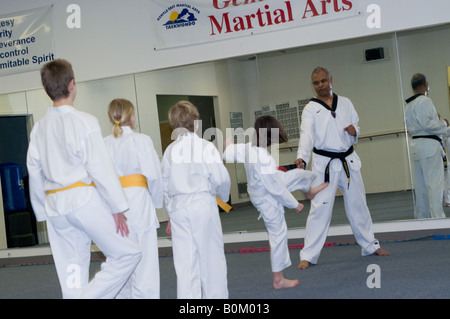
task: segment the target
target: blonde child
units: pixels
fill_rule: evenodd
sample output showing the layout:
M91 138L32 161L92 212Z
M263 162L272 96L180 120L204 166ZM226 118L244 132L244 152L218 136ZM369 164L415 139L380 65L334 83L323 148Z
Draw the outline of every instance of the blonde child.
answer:
M327 186L327 182L314 188L310 186L317 175L312 172L296 168L285 172L278 170L274 159L267 149L273 144L287 142L288 138L282 126L277 119L271 116L262 116L255 121L254 130L254 137L252 141L246 144L232 144L228 138L227 145L223 157L227 162L239 162L244 163L247 177L247 186L251 201L263 219L269 235L270 253L274 289L280 289L298 286L298 280L284 279L283 270L292 265L287 244L287 227L284 214L284 207L294 209L298 212L303 211L304 205L298 202L291 193L296 190L300 190L306 193L308 199L312 198L320 191Z
M130 236L136 241L142 251L142 259L117 298L150 299L160 298L160 280L157 232L159 225L155 208L161 208L163 204L163 193L160 161L157 155L150 136L132 131L135 127L135 108L129 100L123 99L114 99L109 103L108 110L109 121L113 124L113 134L106 137L105 142L119 176L127 198L130 208L125 214L130 232Z
M230 188L230 178L219 153L213 144L197 136L195 132L195 121L199 119L199 114L195 106L187 101L180 101L169 110L169 121L175 133L179 134L174 142L170 144L164 153L163 160L163 177L165 201L170 220L170 226L168 230L171 234L175 268L177 277L177 297L185 299L204 298L222 299L228 298L227 271L224 249L222 229L216 199L217 195L224 203L228 200Z

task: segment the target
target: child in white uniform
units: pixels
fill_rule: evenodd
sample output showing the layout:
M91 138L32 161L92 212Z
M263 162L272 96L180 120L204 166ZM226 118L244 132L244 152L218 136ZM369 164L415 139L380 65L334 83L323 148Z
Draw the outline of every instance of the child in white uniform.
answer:
M41 70L42 82L47 93L54 103L45 116L35 124L32 131L27 157L27 165L29 174L31 202L38 221L47 221L48 234L57 272L62 290L63 298L114 298L123 286L141 258L141 254L136 244L128 236L128 229L124 213L128 208L128 204L113 164L106 148L97 119L89 114L78 111L72 105L77 93L71 64L64 60L56 60L45 64ZM91 240L98 246L106 257L106 261L93 280L89 281L89 272Z
M134 238L142 252L142 259L127 284L122 290L118 297L125 298L155 299L160 297L160 280L157 229L159 225L155 208L161 208L163 204L163 192L160 161L157 155L150 137L133 131L135 125L134 106L130 101L123 99L115 99L108 105L108 114L110 121L113 125L113 134L105 138L106 145L112 158L126 194L130 208L125 214L130 232L130 237Z
M164 153L162 164L165 202L170 219L168 231L172 236L172 244L177 281L177 297L182 299L207 298L219 299L228 298L227 273L222 230L216 199L216 195L224 202L228 201L230 186L230 178L219 153L213 144L195 135L194 123L199 117L196 107L187 101L179 101L169 112L169 120L175 134L179 134L175 141L168 146Z
M247 185L252 204L260 213L268 230L273 278L273 285L275 289L294 287L298 285L298 280L289 280L284 277L282 271L291 265L291 263L287 241L287 227L284 214L284 206L300 212L305 206L297 201L291 192L301 190L306 194L308 199L312 198L320 191L327 186L326 182L314 188L310 186L316 177L315 173L295 168L286 172L278 170L274 159L266 149L273 144L287 142L288 138L281 124L273 116L262 116L255 121L255 137L252 142L245 144L228 145L223 156L227 162L239 162L244 163L247 177Z

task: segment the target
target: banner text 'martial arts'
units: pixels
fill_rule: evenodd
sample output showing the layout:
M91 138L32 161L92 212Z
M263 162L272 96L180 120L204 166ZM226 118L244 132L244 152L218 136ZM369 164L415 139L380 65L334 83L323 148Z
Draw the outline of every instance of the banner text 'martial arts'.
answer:
M213 15L209 15L211 26L211 36L218 34L236 32L257 28L263 28L267 26L283 24L294 21L294 19L300 17L301 21L319 16L325 16L331 13L337 13L351 10L354 6L350 0L323 0L319 1L307 0L304 9L300 12L293 12L291 1L286 1L275 8L271 8L269 4L265 4L263 8L258 8L254 13L238 16L231 17L229 11L221 13L219 16ZM223 1L213 0L213 7L218 10L226 9L230 7L235 7L265 1L261 0L244 1L230 0Z

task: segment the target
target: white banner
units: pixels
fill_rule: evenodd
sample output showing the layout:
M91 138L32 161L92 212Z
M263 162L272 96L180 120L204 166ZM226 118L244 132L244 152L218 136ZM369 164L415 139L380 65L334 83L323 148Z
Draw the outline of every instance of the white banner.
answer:
M271 0L151 0L153 20L155 24L155 49L161 49L227 39L239 36L246 36L302 26L307 24L328 22L332 20L354 16L360 14L360 0L354 0Z
M55 59L54 49L53 30L52 18L51 13L52 8L51 6L0 16L0 76L37 70L46 62L51 61Z

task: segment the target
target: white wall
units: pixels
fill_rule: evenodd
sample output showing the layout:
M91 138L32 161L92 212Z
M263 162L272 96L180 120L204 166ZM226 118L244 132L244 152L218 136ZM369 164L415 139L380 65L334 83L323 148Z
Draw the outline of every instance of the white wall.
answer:
M393 1L362 1L364 5L375 2L382 6L382 28L373 30L364 26L367 15L363 12L355 20L342 20L257 36L170 50L154 51L150 37L152 25L149 21L149 1L143 0L122 1L116 0L77 1L82 10L82 29L70 31L66 26L66 7L71 1L61 0L54 4L55 41L58 47L58 56L70 60L74 66L78 85L77 108L98 116L105 136L111 131L106 115L107 102L119 96L129 98L137 105L141 132L151 135L161 156L161 150L156 102L156 94L185 94L218 96L217 122L222 130L229 125L229 112L244 111L244 126L252 126L251 108L293 97L311 96L313 92L309 82L310 69L319 64L331 67L334 76L336 93L351 97L358 110L363 135L402 128L402 100L409 95L409 77L418 70L428 75L432 90L432 96L441 115L449 118L446 66L450 65L449 26L394 34L388 32L448 22L449 0L437 0L424 6L422 1L401 0ZM358 144L358 152L363 160L363 174L368 192L410 188L409 171L399 164L407 162L405 138L390 137ZM41 117L51 103L41 87L38 71L0 77L0 114L33 114L35 121ZM45 0L2 0L2 14L52 4ZM363 49L384 46L389 54L389 60L368 64L362 63ZM254 60L248 57L258 53L298 47L302 48L287 51L283 58L274 54L260 55ZM284 152L283 161L295 158L295 152ZM234 167L229 165L231 179L236 182ZM238 203L236 187L232 188L232 198ZM395 155L386 158L387 151L396 150ZM398 44L399 60L395 57Z
M325 23L315 23L287 30L203 44L164 50L154 50L154 43L152 39L153 27L151 9L151 0L132 0L128 1L118 0L57 0L1 0L1 15L53 4L54 36L57 49L57 56L65 58L72 62L77 73L77 80L82 82L97 79L207 61L322 43L326 43L344 39L355 38L449 22L450 1L446 0L423 1L419 0L359 0L362 9L360 15L349 19L340 19ZM0 94L32 89L40 87L38 71L29 73L0 77ZM66 20L69 15L66 11L71 2L78 4L81 9L81 29L71 29L67 27ZM377 29L369 29L366 22L370 14L365 11L370 4L377 4L381 9L381 27Z
M78 82L77 108L93 114L99 119L104 135L110 134L111 126L106 115L106 108L110 100L119 96L130 99L138 108L139 130L153 138L158 153L162 157L156 99L156 94L206 95L218 97L218 107L216 111L218 127L224 132L229 125L229 112L243 111L245 128L253 126L252 108L292 99L310 97L314 95L310 82L310 71L317 65L325 65L333 71L335 93L350 97L358 110L362 136L403 130L403 100L410 95L409 77L418 70L427 74L432 88L432 96L442 117L450 118L449 114L446 69L450 62L450 40L450 24L422 30L355 39L288 50L281 54L261 54L255 57L224 60L82 82ZM403 135L360 141L356 149L363 161L363 175L368 193L406 189L411 188L408 163L406 139ZM0 95L0 114L33 114L34 120L39 120L51 104L43 88ZM363 53L366 48L385 47L386 60L369 63L363 62ZM280 159L283 164L295 161L296 150L283 152ZM232 193L232 202L239 202L236 190L233 186ZM236 178L233 165L228 165L235 186ZM418 50L414 49L417 43L423 43ZM428 49L433 58L428 58Z
M399 132L404 131L403 108L400 77L398 73L398 63L396 53L396 40L394 35L380 35L372 37L354 40L348 40L330 44L320 45L288 51L282 54L272 54L258 58L262 104L269 105L279 102L310 98L315 95L311 82L311 71L317 66L325 66L331 70L333 78L333 89L336 94L349 97L355 106L360 119L361 136L370 136L390 132ZM411 185L406 141L404 133L394 136L375 138L371 140L360 140L355 149L363 161L362 173L366 184L367 193L383 192L410 189ZM383 46L387 59L369 63L364 61L363 56L364 50ZM283 153L280 159L285 163L291 163L295 161L297 149Z

